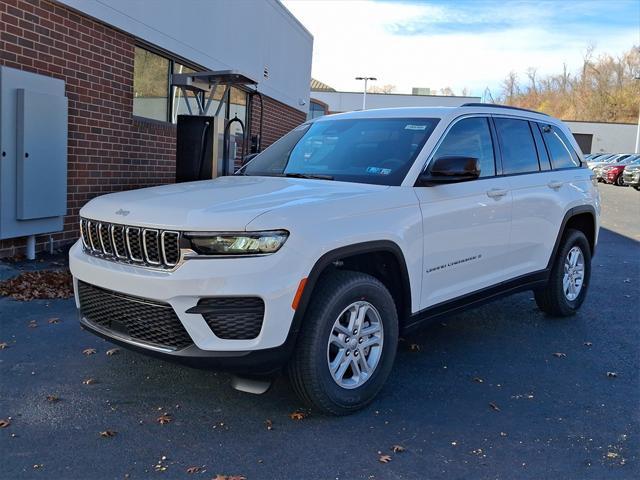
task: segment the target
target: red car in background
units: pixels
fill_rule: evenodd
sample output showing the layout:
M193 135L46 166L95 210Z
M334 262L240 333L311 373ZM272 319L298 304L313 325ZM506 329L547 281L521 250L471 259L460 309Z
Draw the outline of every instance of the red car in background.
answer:
M640 159L640 155L632 155L623 161L615 164L604 167L602 171L602 177L605 182L610 184L614 184L620 186L625 186L623 178L623 173L626 166L630 164L635 164Z

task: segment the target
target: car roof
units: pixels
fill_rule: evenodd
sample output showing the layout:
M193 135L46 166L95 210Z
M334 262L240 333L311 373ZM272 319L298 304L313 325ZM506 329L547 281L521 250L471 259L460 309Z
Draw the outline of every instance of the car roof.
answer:
M543 113L507 106L487 104L474 104L476 103L455 107L404 107L372 109L354 111L324 116L314 119L313 122L319 122L337 119L391 118L430 118L451 119L461 115L482 113L487 114L515 116L528 119L557 124L559 121Z

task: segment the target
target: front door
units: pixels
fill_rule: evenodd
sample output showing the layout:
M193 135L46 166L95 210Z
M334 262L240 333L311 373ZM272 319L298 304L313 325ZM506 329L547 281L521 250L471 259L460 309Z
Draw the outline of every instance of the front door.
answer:
M421 308L427 308L509 279L512 275L507 262L511 221L512 196L507 179L498 175L493 136L489 119L482 116L460 118L450 126L432 158L448 155L474 157L480 160L481 174L477 180L426 187L415 187L423 217L424 254Z

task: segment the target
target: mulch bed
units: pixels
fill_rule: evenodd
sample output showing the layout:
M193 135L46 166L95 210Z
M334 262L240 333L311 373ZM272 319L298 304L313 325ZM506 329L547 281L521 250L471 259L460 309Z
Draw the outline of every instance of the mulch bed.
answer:
M65 299L73 297L72 277L69 271L47 270L40 271L29 271L21 273L17 276L0 283L0 296L9 296L15 300L24 301L28 301L36 299Z

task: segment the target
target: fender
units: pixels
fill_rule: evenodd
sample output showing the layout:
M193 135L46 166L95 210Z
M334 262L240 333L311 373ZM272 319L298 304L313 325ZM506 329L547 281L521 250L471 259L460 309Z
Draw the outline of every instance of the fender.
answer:
M316 285L323 272L334 262L339 259L355 255L378 252L389 252L395 256L400 267L400 274L402 279L403 291L403 301L410 315L411 303L411 293L410 280L404 255L401 249L395 242L387 240L378 240L349 245L332 250L322 255L316 262L309 273L303 293L293 318L289 333L285 341L284 345L292 351L298 334L301 328L303 319L312 297Z
M552 251L547 266L547 270L551 270L553 263L566 229L566 226L570 219L575 216L580 214L587 213L591 214L593 218L595 228L597 228L596 215L595 208L591 205L581 205L572 208L567 211L563 219ZM594 243L592 247L591 256L595 256L595 245L596 233L594 230Z

